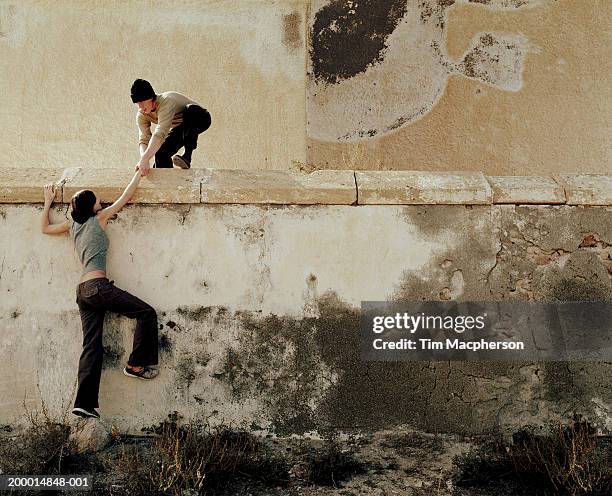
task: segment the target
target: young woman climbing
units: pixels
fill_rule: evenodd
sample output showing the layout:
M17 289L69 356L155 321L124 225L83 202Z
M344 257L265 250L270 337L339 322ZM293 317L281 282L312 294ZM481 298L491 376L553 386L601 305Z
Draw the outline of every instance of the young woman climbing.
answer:
M109 241L105 231L108 220L119 211L130 200L140 181L141 174L138 170L122 194L112 205L102 208L99 198L90 190L80 190L71 199L71 219L57 224L49 224L49 211L55 195L53 183L44 186L45 201L42 216L41 229L44 234L60 234L69 232L83 267L76 293L76 298L82 323L83 337L83 349L79 361L77 393L72 413L78 416L99 418L99 414L95 409L99 407L98 398L103 356L102 336L104 316L108 310L137 320L133 343L133 348L123 373L131 378L152 379L159 373L152 365L158 364L158 339L157 314L151 306L129 293L118 288L106 276L106 258Z

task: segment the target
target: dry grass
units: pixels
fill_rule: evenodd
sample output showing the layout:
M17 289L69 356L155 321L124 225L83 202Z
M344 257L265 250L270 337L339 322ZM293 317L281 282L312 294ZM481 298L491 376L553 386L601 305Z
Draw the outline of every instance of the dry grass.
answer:
M343 449L336 433L332 431L324 434L324 443L319 449L303 444L297 451L300 461L292 467L291 472L293 477L309 485L340 487L341 483L350 479L355 475L367 472L367 465L356 459L354 449Z
M598 438L594 427L579 416L575 416L570 422L550 425L546 429L529 426L515 432L509 445L500 438L491 438L477 449L454 460L459 470L455 482L458 487L483 488L498 487L496 494L502 494L501 486L515 492L507 494L542 494L576 496L600 496L612 494L612 454L609 445L604 438Z
M131 494L168 495L176 496L191 492L195 494L213 494L217 488L229 485L240 477L255 479L265 483L282 484L288 481L288 470L285 462L266 453L258 439L250 433L225 426L198 426L191 423L179 426L174 420L163 423L156 431L158 435L147 454L143 454L135 447L123 449L118 459L117 467L124 476L124 486Z
M546 479L555 491L572 496L596 493L605 483L612 490L610 483L610 474L603 463L605 454L599 449L595 428L585 420L575 416L571 422L565 425L560 422L553 426L548 434L540 434L531 429L527 429L517 432L513 437L513 442L508 451L508 457L513 463L515 472L520 475L536 475Z
M51 416L44 402L39 410L26 410L27 426L23 431L10 436L5 436L0 444L0 470L6 474L55 475L62 474L83 474L95 472L103 468L96 456L90 453L78 454L75 442L70 439L71 427L65 424L65 418L56 419Z

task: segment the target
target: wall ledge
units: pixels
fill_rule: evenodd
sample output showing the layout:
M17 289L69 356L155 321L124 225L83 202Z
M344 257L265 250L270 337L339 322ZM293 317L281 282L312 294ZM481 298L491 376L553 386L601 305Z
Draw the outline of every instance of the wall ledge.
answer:
M337 170L319 170L309 173L287 170L181 169L154 169L142 181L131 202L141 204L300 204L367 205L462 204L537 204L599 206L612 206L612 176L600 174L559 174L551 176L486 176L479 172L367 171ZM67 203L75 192L81 189L92 189L106 203L113 201L120 195L132 176L130 169L106 168L0 168L0 203L11 204L43 203L42 185L51 182L57 184L56 201Z

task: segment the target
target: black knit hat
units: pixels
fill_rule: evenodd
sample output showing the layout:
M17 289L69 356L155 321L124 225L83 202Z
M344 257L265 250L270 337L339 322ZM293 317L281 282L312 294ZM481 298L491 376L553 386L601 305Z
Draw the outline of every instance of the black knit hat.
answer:
M156 95L150 83L143 79L136 79L133 83L131 89L131 98L134 104L140 102L150 99L154 99Z

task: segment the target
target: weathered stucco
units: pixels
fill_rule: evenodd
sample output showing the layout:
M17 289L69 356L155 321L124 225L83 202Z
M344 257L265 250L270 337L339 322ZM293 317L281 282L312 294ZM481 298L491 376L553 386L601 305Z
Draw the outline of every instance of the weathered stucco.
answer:
M306 4L303 0L207 1L178 0L155 2L144 0L109 0L102 2L74 0L8 0L0 2L0 92L3 96L3 110L0 114L0 127L8 130L3 139L3 165L35 164L42 167L112 167L133 168L139 157L135 107L130 98L130 86L137 77L148 79L157 92L172 90L184 93L208 109L212 117L212 125L200 138L192 166L244 169L288 169L293 161L305 159L304 42Z
M373 429L407 423L426 429L457 432L479 432L583 412L605 429L612 427L611 363L363 362L359 355L359 307L361 300L491 300L518 299L549 300L612 299L612 207L533 205L189 205L130 205L110 225L109 277L119 286L150 302L159 312L161 375L151 383L128 379L120 372L131 347L133 321L110 316L105 323L105 360L100 397L101 415L113 424L133 432L159 422L175 409L187 418L209 418L210 422L235 422L280 433L300 433L325 426ZM3 338L0 347L0 425L20 422L23 402L29 408L43 399L54 413L72 407L81 341L80 322L74 294L80 267L68 238L39 234L40 204L0 205L0 239L13 241L0 243L0 326ZM65 206L53 211L54 219L63 218Z
M309 17L308 114L308 160L317 168L420 170L475 170L491 175L532 175L579 170L592 173L612 171L612 151L609 138L612 95L610 53L610 33L612 29L612 3L601 0L580 3L570 0L491 0L358 1L313 0Z
M0 3L0 91L4 97L0 125L8 131L2 140L5 165L34 165L41 167L119 167L129 170L138 159L135 109L129 98L129 87L136 76L148 79L158 91L173 89L185 93L211 110L213 126L201 137L193 168L250 169L290 169L297 162L319 169L481 171L489 175L547 175L563 172L608 173L612 172L610 34L612 27L612 3L605 0L579 2L572 0L335 0L147 1L7 0Z

